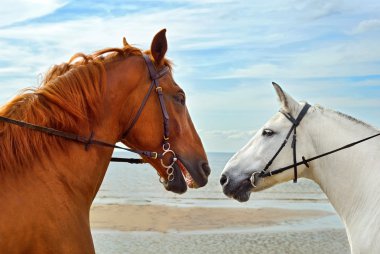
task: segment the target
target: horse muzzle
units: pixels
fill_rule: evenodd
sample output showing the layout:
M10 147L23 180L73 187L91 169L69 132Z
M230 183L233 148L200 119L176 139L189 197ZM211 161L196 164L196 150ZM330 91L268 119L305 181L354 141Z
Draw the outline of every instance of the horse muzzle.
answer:
M225 174L222 174L220 179L220 183L223 189L223 193L227 196L231 198L233 198L240 202L245 202L249 200L251 192L253 188L253 186L249 177L247 177L241 180L236 180L234 179L230 176L228 174L224 173Z
M173 166L172 176L168 180L163 183L166 189L173 192L181 194L187 191L187 187L192 188L198 188L202 187L206 185L208 181L208 177L211 171L208 162L203 160L197 161L193 161L191 162L178 155L177 154L177 159Z

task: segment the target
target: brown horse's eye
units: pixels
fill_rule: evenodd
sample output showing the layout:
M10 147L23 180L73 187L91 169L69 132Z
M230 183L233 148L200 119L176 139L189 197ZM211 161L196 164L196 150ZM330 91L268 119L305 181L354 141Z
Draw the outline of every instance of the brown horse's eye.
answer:
M185 95L181 93L178 94L174 97L175 101L181 104L181 105L185 105L186 99L185 100Z

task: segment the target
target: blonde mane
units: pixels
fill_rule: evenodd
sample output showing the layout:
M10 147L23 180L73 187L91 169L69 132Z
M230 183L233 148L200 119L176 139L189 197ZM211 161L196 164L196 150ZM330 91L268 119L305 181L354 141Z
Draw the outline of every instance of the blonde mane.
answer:
M141 55L142 51L125 43L123 48L110 48L101 50L89 55L79 53L74 55L68 62L53 66L46 74L44 79L39 87L24 89L10 101L0 108L0 115L6 117L73 133L79 133L85 130L90 133L91 129L102 109L101 105L105 89L106 76L105 63L133 55ZM58 149L64 150L66 140L6 123L0 122L0 172L7 169L11 170L28 166L31 161L52 155Z

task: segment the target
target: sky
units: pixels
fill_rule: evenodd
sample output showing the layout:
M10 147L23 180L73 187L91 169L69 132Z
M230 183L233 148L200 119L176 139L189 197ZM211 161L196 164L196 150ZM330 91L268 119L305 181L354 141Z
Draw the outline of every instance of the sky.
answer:
M246 1L238 0L166 0L162 1L144 0L140 1L116 0L103 1L39 0L1 0L0 19L0 105L4 104L22 88L38 85L42 76L52 65L66 62L76 52L91 53L101 48L122 46L122 36L126 37L129 43L142 49L148 49L154 34L166 27L169 46L167 57L174 61L174 77L187 94L187 103L190 113L207 151L212 152L234 152L247 142L254 133L278 110L279 106L271 82L275 81L288 93L296 99L320 105L346 113L380 128L380 1L338 0L323 1L299 0Z

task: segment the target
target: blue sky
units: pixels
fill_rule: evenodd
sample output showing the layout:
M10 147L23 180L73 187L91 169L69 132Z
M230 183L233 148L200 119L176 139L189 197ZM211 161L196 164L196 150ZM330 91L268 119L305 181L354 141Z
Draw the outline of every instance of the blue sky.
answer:
M0 12L0 104L4 104L22 88L37 85L42 75L51 65L66 61L76 52L90 53L101 48L115 46L120 47L124 35L131 44L144 49L148 48L154 33L166 27L169 44L168 57L175 62L175 78L187 93L189 107L193 120L208 151L236 151L278 110L278 104L270 82L275 81L297 99L319 104L354 116L380 128L380 2L376 0L361 1L357 0L345 1L336 0L324 1L293 0L251 1L194 0L138 1L119 1L3 0Z

